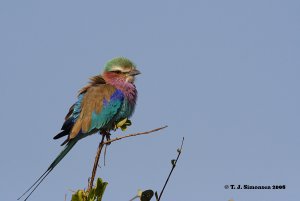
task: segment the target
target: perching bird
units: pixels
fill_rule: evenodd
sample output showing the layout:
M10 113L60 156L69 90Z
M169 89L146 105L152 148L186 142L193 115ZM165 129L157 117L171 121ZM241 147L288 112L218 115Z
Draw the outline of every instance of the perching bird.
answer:
M57 139L67 135L67 139L61 144L66 146L59 155L58 155L48 168L37 180L18 200L31 190L25 200L27 200L40 184L54 168L65 156L79 140L94 133L99 132L103 135L109 135L109 132L117 127L120 122L127 122L123 120L130 118L129 117L133 114L137 98L137 91L134 84L135 76L141 73L136 68L135 64L128 59L123 57L118 57L109 61L106 65L103 73L90 78L89 84L82 88L79 93L77 102L71 106L68 113L65 118L65 121L61 129L62 131L53 138Z

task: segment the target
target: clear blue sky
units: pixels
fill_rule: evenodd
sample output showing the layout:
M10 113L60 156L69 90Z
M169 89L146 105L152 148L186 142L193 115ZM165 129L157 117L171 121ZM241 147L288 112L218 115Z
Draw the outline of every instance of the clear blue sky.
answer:
M219 200L252 201L299 200L300 138L300 96L299 92L300 78L300 1L257 0L247 1L218 0L194 1L144 1L138 0L112 1L9 1L1 0L0 5L0 48L1 130L0 155L1 159L0 184L1 200L15 200L48 166L61 149L60 142L51 139L59 131L69 106L76 101L77 90L87 83L89 77L101 72L106 61L120 55L128 57L134 61L142 72L136 83L139 93L138 105L132 119L133 125L124 133L118 132L113 135L120 135L147 130L167 124L169 128L156 134L128 139L112 144L108 149L106 166L98 170L98 176L109 182L104 199L114 201L128 200L134 196L139 188L160 190L171 167L170 160L176 157L176 150L184 135L186 139L183 153L164 195L165 201L214 201ZM72 190L86 187L100 135L94 135L81 141L49 176L32 197L31 201L42 201L64 200L65 193L69 201ZM274 185L286 185L286 190L224 190L225 184Z

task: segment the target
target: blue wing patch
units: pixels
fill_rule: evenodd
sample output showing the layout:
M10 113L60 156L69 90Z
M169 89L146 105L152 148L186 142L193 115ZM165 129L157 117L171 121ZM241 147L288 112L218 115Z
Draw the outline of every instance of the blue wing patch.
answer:
M124 100L124 95L121 90L119 90L117 89L111 96L109 101L108 102L105 98L103 101L103 107L100 113L96 113L95 110L92 114L92 120L89 132L95 129L105 128L105 127L109 126L109 125L121 108L122 104Z

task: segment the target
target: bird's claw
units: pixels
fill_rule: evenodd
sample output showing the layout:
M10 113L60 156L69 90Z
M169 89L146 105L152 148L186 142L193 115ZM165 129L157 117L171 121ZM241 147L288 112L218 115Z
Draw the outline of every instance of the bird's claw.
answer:
M103 135L106 139L106 141L110 141L112 139L110 138L111 134L107 131L101 131L100 134ZM107 143L107 145L110 145L112 143Z

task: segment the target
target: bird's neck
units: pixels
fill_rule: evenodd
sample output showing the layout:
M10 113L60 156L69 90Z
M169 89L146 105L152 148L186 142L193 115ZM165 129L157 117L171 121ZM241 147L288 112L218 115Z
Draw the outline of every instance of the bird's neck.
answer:
M106 72L102 75L107 84L109 84L115 87L123 92L127 100L131 103L135 103L136 101L137 95L137 91L135 86L133 83L129 82L126 81L126 78L119 76L115 75L114 73Z

